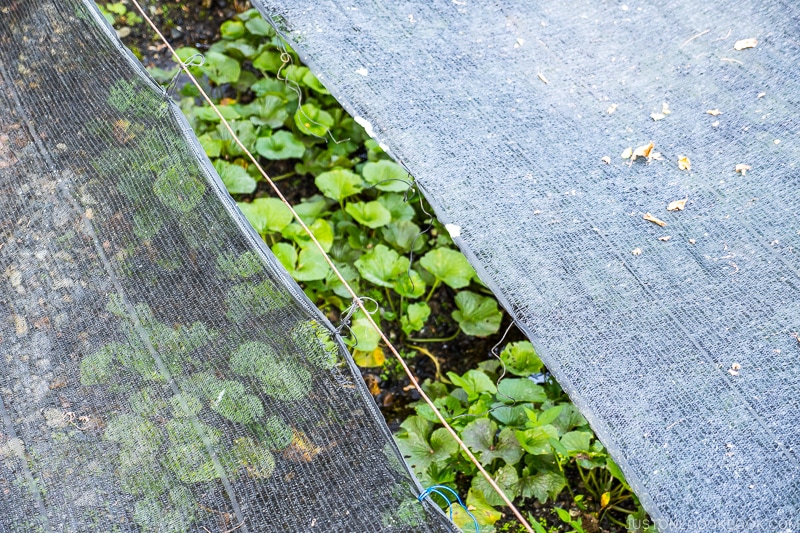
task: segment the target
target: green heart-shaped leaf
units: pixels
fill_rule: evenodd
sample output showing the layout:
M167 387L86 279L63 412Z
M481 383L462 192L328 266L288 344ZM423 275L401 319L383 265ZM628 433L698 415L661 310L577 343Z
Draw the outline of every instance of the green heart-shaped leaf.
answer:
M478 522L481 527L480 533L489 533L495 531L494 524L504 516L498 511L488 504L482 491L471 488L468 493L466 503L472 514ZM452 506L453 514L453 522L463 531L471 531L474 527L474 523L472 519L462 507L458 505Z
M486 418L479 418L467 424L462 431L461 438L470 448L474 452L479 453L481 465L489 465L497 458L502 458L507 465L514 465L521 459L523 452L512 428L505 428L497 435L497 424Z
M297 109L294 116L294 120L299 130L303 133L317 137L324 137L334 124L334 118L326 111L322 110L315 105L307 102Z
M414 209L409 203L404 200L403 195L395 193L387 193L379 196L376 200L379 202L391 212L393 222L409 221L413 219L415 215Z
M308 228L326 252L330 251L334 241L334 233L331 225L326 219L316 219ZM297 223L293 223L282 229L282 234L285 238L292 239L296 244L302 248L307 248L316 247L306 231Z
M226 105L219 105L217 107L219 114L210 107L193 107L192 112L196 118L208 122L220 122L220 114L225 120L232 121L241 118L240 114L234 107Z
M237 39L243 36L245 32L245 28L243 23L238 21L226 20L220 27L220 33L223 39L231 39L229 40Z
M315 179L315 184L320 191L327 197L341 203L345 198L360 193L363 187L363 182L360 176L349 170L341 169L337 169L319 174Z
M306 72L302 79L302 84L314 91L320 94L328 95L330 93L313 73L309 70L310 71Z
M457 322L464 333L478 337L485 337L495 333L499 330L502 319L502 315L498 309L497 303L493 298L484 296L468 291L461 291L456 296L455 301L458 309L452 313L453 319Z
M516 431L516 436L519 442L525 451L533 455L543 455L552 453L551 439L558 441L558 431L553 425L545 425L521 431Z
M421 330L430 316L431 310L427 303L423 302L410 304L407 309L406 314L401 317L401 325L404 332L409 335L413 332Z
M503 350L500 355L501 359L510 373L520 376L527 376L540 372L543 366L530 341L518 341L520 342L509 343Z
M554 501L558 496L566 485L565 477L559 472L544 470L532 475L523 475L519 482L520 492L524 498L536 497L539 502L546 503L548 498Z
M205 56L205 62L200 68L202 72L206 74L211 81L218 85L236 82L240 76L241 70L239 62L219 52L208 52Z
M496 386L493 380L483 372L475 369L471 369L461 376L459 376L453 372L448 372L447 375L453 384L461 388L467 393L469 401L472 402L476 399L483 393L496 394L497 390Z
M379 286L391 288L398 277L405 274L409 266L409 260L382 244L380 244L359 258L354 264L363 278Z
M259 234L263 235L270 232L282 231L292 222L293 216L291 212L282 201L276 198L258 198L249 203L237 203L237 204L253 227Z
M175 169L168 169L161 174L156 180L153 185L153 189L156 196L164 205L181 213L186 213L192 210L201 200L205 192L205 186L199 180L183 171L179 171Z
M222 148L222 141L219 140L212 137L208 134L205 134L198 137L198 142L199 141L204 151L209 158L216 158L220 155Z
M257 69L266 72L277 73L284 63L282 59L282 55L279 51L273 50L267 50L260 54L253 62L253 66Z
M326 278L330 272L330 268L320 252L314 248L300 249L299 255L293 245L286 243L276 243L271 249L283 266L287 269L294 279L301 281L311 281L322 280Z
M421 258L420 263L422 267L429 271L436 279L441 281L455 289L466 287L475 274L473 269L465 257L460 252L447 248L437 248L428 252Z
M270 95L266 95L245 106L244 111L247 115L252 123L259 126L268 126L271 128L280 128L288 118L290 113L287 100L278 96ZM281 131L285 133L290 133L285 131Z
M350 327L353 337L352 341L356 343L354 347L363 352L372 352L377 348L381 340L380 335L365 316L359 312Z
M382 236L385 241L400 251L406 253L410 251L413 245L415 252L423 247L426 240L424 235L422 235L419 226L410 221L400 221L389 224L382 231Z
M571 456L580 453L592 453L591 446L592 433L585 431L572 431L563 435L560 440L561 444L565 447Z
M237 137L248 150L254 151L257 138L254 124L249 121L238 121L230 124ZM246 155L239 145L233 138L227 128L223 124L219 124L216 129L218 138L223 142L223 148L228 155L235 156L241 156Z
M330 267L318 249L309 247L301 249L299 254L296 268L291 273L294 278L299 281L307 281L324 280L328 275L330 271Z
M355 202L349 203L344 210L358 222L363 225L373 229L389 224L391 220L391 213L380 203L376 201L369 202Z
M258 36L266 36L268 37L276 35L273 27L261 17L253 17L245 23L245 27L250 34Z
M518 494L519 489L518 486L519 477L516 469L513 465L504 465L494 472L492 476L495 481L509 498L509 499L514 500ZM482 475L478 475L473 478L472 484L472 488L481 491L484 495L487 503L494 506L506 506L505 502Z
M420 274L413 269L409 269L407 273L397 278L393 285L393 289L399 294L404 297L413 299L421 297L425 293L426 285Z
M443 427L431 432L433 424L418 416L410 416L401 424L401 428L405 431L395 435L395 439L401 452L415 472L423 473L433 464L444 464L454 454L458 452L458 445Z
M548 398L543 387L528 379L507 379L500 380L498 387L498 400L504 403L525 402L537 403L543 402Z
M362 170L362 175L365 181L381 191L404 192L409 188L409 184L412 180L407 171L395 162L387 160L382 160L375 162L369 162L365 164Z
M305 145L290 133L289 131L281 130L268 137L260 137L256 143L256 149L260 155L267 159L276 160L295 158L301 158L305 151Z
M295 268L297 261L298 255L295 247L288 243L280 242L273 245L271 249L273 253L287 271L291 273Z
M249 175L245 169L238 165L228 163L221 159L216 159L214 166L223 182L227 190L231 194L249 194L255 191L257 185L255 180Z

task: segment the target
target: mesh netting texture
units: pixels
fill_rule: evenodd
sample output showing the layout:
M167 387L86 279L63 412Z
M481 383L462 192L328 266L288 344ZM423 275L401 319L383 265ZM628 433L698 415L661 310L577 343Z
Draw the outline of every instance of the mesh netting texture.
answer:
M0 532L136 531L166 533L224 531L453 531L439 509L416 501L419 491L340 339L251 230L222 185L177 109L124 48L89 1L0 1L0 397Z
M378 0L256 1L258 5L343 105L410 170L481 276L495 292L615 458L662 531L797 531L800 507L798 399L800 395L798 266L800 197L798 191L800 10L795 2L669 0L665 2L573 0L562 2L439 0L386 2ZM688 198L684 210L667 210L668 203ZM648 212L665 226L643 219Z

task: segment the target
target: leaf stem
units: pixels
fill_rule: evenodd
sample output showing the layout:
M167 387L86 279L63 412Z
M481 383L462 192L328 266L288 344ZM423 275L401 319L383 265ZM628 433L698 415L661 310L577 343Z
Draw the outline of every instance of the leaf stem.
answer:
M296 173L294 172L288 172L290 173L283 174L276 177L272 178L273 181L280 181L291 177L296 175Z
M386 298L392 311L392 312L396 314L396 309L388 287L384 287L384 290Z
M407 337L407 341L427 343L428 342L446 342L454 340L461 333L459 328L454 334L448 337L442 338L417 338Z
M435 367L435 371L436 379L441 382L448 384L451 384L451 382L443 377L441 373L441 369L440 364L437 357L430 352L430 351L423 347L411 345L406 344L406 346L419 352L428 357L433 363Z
M435 291L439 286L442 280L436 279L429 292L425 300L426 304L430 300L432 296Z

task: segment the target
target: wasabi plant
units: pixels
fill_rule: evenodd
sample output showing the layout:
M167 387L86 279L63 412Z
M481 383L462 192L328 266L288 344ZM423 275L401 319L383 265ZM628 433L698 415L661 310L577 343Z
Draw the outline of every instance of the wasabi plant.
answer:
M448 373L450 384L427 381L423 387L463 440L508 496L522 506L531 498L543 503L556 500L565 489L580 512L625 527L625 517L637 511L635 499L620 470L558 385L548 374L541 374L542 364L529 341L508 344L497 359L486 361L463 374ZM395 439L402 453L424 486L443 484L457 489L457 478L463 476L469 480L467 503L485 531L492 531L505 504L449 436L427 404L420 402L415 407L416 413L402 423ZM464 512L455 512L456 523L463 528L472 522ZM582 481L582 493L572 480L576 478Z
M419 197L405 197L414 182L403 167L391 160L339 104L255 10L248 10L221 25L222 40L213 44L205 54L205 64L190 69L202 82L219 88L216 106L248 149L259 156L266 169L281 168L275 180L306 180L314 191L295 208L347 280L358 292L379 302L382 323L409 339L414 335L429 336L434 327L447 329L450 337L460 334L485 336L497 333L502 315L490 295L440 224L431 218ZM345 311L352 299L304 231L280 201L264 195L265 187L256 168L248 161L214 111L199 99L195 88L189 84L181 90L181 106L228 191L238 199L240 209L293 278L302 283L305 292L317 305ZM361 320L353 329L354 356L361 364L379 364L383 359L382 347L366 329ZM232 288L226 300L231 321L244 319L238 312L266 299L259 295L267 287L251 288L245 284ZM161 199L168 208L178 212L193 209L195 194L189 182L169 187L180 196ZM428 302L435 296L445 302L446 314L433 316ZM142 237L155 231L144 213L139 224ZM176 51L183 61L200 52L190 46ZM168 82L175 71L152 71L160 81ZM456 298L463 289L474 295ZM237 268L226 263L225 270ZM267 314L269 307L256 312Z
M245 342L229 356L230 377L207 371L189 371L202 365L201 351L214 342L219 334L199 322L186 326L170 327L156 319L150 308L142 304L134 304L135 319L128 314L128 309L119 297L112 295L106 309L119 320L126 342L112 342L85 356L80 363L81 385L88 387L105 387L122 396L120 413L108 420L102 438L117 445L117 473L122 491L136 497L133 519L143 531L184 533L189 530L197 519L199 510L191 489L195 484L242 476L257 480L268 480L275 468L274 452L284 450L293 442L294 430L278 416L266 416L263 401L249 391L248 382L254 379L267 395L281 401L297 401L307 396L311 388L311 374L299 361L279 359L268 343ZM336 365L335 345L315 321L304 321L292 329L295 341L316 347L313 365ZM255 256L247 253L240 255L221 255L218 261L219 272L226 278L247 278L255 274ZM225 430L216 426L220 419L236 425L244 435L230 442L224 438ZM176 394L169 384L171 379L182 392Z

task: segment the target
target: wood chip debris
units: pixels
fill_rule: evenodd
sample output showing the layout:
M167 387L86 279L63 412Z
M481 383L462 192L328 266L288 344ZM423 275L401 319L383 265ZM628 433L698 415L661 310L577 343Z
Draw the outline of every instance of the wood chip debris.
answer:
M610 115L614 113L618 107L618 104L615 103L613 104L607 108L606 112Z
M691 169L691 163L688 157L684 156L679 156L678 161L678 166L680 170L685 170L690 171Z
M633 250L632 251L632 255L637 256L641 255L642 254L642 250L638 247Z
M696 240L694 239L689 239L688 241L689 243L694 245L696 242Z
M683 199L670 202L667 207L667 211L681 211L685 209L685 206L688 200L688 197Z
M671 111L667 102L662 103L662 107L660 112L653 113L649 116L655 121L662 120L671 113Z
M757 98L764 98L762 97L766 96L766 93L765 92L762 92L757 95Z
M601 158L601 161L606 164L610 164L611 162L611 158L608 156L603 156L605 157Z
M652 151L654 147L654 143L652 141L646 145L639 146L634 150L630 160L636 160L637 157L642 157L649 158Z
M739 363L735 362L734 362L728 370L728 373L733 376L738 376L739 374L739 370L741 369L741 365Z
M707 110L706 113L715 117L723 113L718 109L710 109L712 110Z
M747 174L745 173L750 170L751 166L744 164L737 164L735 167L735 172L739 173L743 176Z
M654 223L662 227L668 226L667 225L667 223L655 217L651 214L650 213L646 213L643 217L644 220Z
M749 38L747 39L743 39L735 42L734 49L738 51L742 50L756 47L758 43L757 39L753 38Z
M544 83L547 84L549 84L549 82L547 78L540 72L538 73L537 74L538 78Z
M658 240L664 242L666 242L670 240L672 236L666 235L665 236L659 237Z

